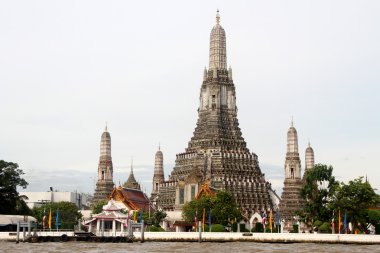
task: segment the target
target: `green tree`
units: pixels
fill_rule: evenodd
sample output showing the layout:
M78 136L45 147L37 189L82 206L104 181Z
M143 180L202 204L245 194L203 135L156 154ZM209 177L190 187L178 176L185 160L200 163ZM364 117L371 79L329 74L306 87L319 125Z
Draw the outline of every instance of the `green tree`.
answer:
M185 204L182 209L182 215L185 220L189 222L194 222L196 211L198 211L197 216L197 220L202 220L203 214L204 209L207 216L211 209L212 223L217 223L227 225L230 221L239 220L242 218L241 214L235 201L231 193L227 191L220 191L214 196L202 196L199 200L195 199Z
M335 179L333 175L333 167L321 164L316 164L313 168L308 170L305 175L305 183L301 191L301 195L305 200L303 208L300 212L299 215L306 220L307 224L312 224L313 221L318 220L328 221L332 215L332 211L328 205L332 198L334 194L339 183Z
M351 221L355 227L359 227L361 230L365 230L365 224L368 220L368 208L374 207L380 203L380 197L371 186L368 182L363 182L363 176L358 178L350 181L347 183L349 184L341 183L337 189L332 202L331 207L337 210L341 209L342 217L345 212L347 216L347 222Z
M76 226L79 220L82 216L78 209L78 208L75 204L70 202L62 201L63 202L49 203L45 204L40 207L32 209L33 216L37 219L39 224L42 224L42 219L44 215L46 216L45 223L45 228L49 227L48 226L48 222L50 209L52 213L52 229L56 229L56 217L58 211L58 221L60 229L73 229L75 224Z
M166 212L162 210L158 209L156 210L155 210L152 217L153 219L153 225L157 227L161 226L159 225L167 216Z
M30 210L27 206L24 200L27 197L23 196L20 196L17 190L17 186L21 186L24 190L28 184L21 176L25 173L19 168L17 163L7 162L3 160L0 160L0 214L29 214Z
M109 202L106 200L100 200L98 201L92 205L92 214L98 214L102 212L103 210L103 208L102 210L103 206L107 204Z

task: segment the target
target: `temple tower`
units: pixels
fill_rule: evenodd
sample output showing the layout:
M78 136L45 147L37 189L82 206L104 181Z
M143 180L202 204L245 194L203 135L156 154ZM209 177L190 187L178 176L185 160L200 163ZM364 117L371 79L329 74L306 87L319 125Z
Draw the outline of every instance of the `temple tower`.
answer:
M137 181L134 176L133 169L133 160L131 163L131 170L129 176L127 180L123 185L124 188L127 188L141 190L141 186L140 185Z
M183 204L193 199L203 183L207 183L210 187L231 191L243 213L259 210L267 210L273 206L269 194L270 186L260 169L257 155L250 152L242 135L237 116L236 97L235 86L233 80L231 67L227 68L226 43L226 32L220 24L219 10L216 16L216 23L213 27L210 35L209 68L204 70L199 99L198 118L194 132L184 152L177 154L174 168L168 180L159 185L158 206L166 210L181 209Z
M156 152L155 157L155 163L153 179L152 192L151 198L154 199L157 195L159 191L159 187L162 182L164 182L164 178L163 159L163 154L161 150L160 149L160 144L159 146L159 150Z
M304 174L310 169L314 167L315 162L314 161L314 153L313 149L310 145L310 142L309 142L305 152L305 172Z
M296 216L296 212L302 208L303 200L300 195L300 191L303 185L303 182L301 178L301 164L299 155L298 150L298 139L297 132L293 125L293 120L287 134L287 150L284 169L285 169L285 177L283 190L281 200L279 206L281 213L281 218L285 219L286 224L284 229L291 229L293 223L295 222L294 217Z
M100 150L100 155L98 169L98 173L96 187L93 200L93 203L106 199L111 193L113 189L114 185L113 180L113 167L111 153L111 139L110 134L107 130L107 125L101 137Z

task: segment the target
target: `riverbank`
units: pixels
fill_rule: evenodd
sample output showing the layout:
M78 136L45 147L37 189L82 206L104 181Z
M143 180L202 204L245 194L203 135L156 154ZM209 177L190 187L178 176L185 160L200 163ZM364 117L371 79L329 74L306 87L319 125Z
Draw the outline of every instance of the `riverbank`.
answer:
M380 244L380 235L336 234L303 234L281 233L242 233L210 232L201 233L201 239L198 232L144 232L144 241L161 242L242 242L246 241L248 242L271 243L307 243L342 244ZM58 241L64 234L73 240L76 240L72 232L38 232L37 236L56 238L51 241ZM0 240L12 241L16 241L16 237L15 233L9 232L0 232ZM134 241L141 241L141 232L134 232ZM103 242L115 242L115 240L107 239ZM94 237L92 241L99 241L99 237ZM20 235L20 240L22 241L22 235ZM114 237L105 237L108 238L116 238ZM124 235L116 235L119 237Z

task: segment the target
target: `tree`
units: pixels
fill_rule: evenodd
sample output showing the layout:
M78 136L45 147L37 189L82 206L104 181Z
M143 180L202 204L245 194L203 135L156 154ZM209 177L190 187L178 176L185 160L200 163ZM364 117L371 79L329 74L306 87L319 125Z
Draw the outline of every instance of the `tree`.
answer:
M153 224L154 226L159 227L159 225L167 216L166 212L162 210L161 210L158 209L154 211L153 216Z
M97 214L102 212L103 210L103 206L107 204L109 202L106 200L101 200L97 201L97 202L93 204L92 209L92 214Z
M380 203L380 197L371 186L368 182L363 182L363 176L358 178L350 181L346 184L342 182L337 189L332 202L331 207L337 210L341 210L343 216L345 212L347 216L347 220L353 222L354 227L358 227L362 230L365 230L365 224L368 220L368 210L370 207L374 207Z
M17 191L17 186L21 186L24 190L28 184L21 176L25 173L19 168L17 163L7 162L3 160L0 160L0 213L3 214L29 214L30 211L26 204L24 200L26 196L19 196L19 193Z
M332 215L332 211L328 205L332 198L339 183L334 179L336 178L332 175L333 171L333 167L321 164L316 164L313 168L308 170L305 174L305 183L301 191L301 195L305 200L304 205L302 209L299 214L303 218L305 219L307 223L312 224L313 221L317 220L321 220L326 221L330 220Z
M45 228L49 227L48 226L48 219L50 211L52 212L52 229L55 229L57 224L56 223L57 211L58 213L58 224L60 229L73 229L74 225L78 224L78 220L82 217L81 213L78 211L78 207L74 203L65 201L60 201L62 202L48 203L44 204L40 207L32 209L33 216L38 220L38 224L42 224L42 220L44 215L46 216L45 223Z
M235 201L231 193L226 191L220 191L214 196L203 196L199 199L195 199L185 204L182 209L182 215L185 220L189 222L194 222L195 217L197 211L197 217L198 221L203 219L203 211L204 209L207 216L211 210L212 223L217 223L227 225L230 221L239 220L242 218L241 214Z

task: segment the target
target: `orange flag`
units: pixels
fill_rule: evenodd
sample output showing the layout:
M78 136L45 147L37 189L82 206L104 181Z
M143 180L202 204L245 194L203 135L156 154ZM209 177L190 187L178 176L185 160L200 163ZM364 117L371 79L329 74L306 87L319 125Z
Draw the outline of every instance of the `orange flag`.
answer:
M51 229L52 223L52 216L51 207L50 210L48 222L48 226L50 230Z
M134 210L134 219L133 220L135 224L136 221L136 216L137 212L138 211Z
M270 229L272 234L272 209L270 209L269 223Z
M202 229L204 233L205 223L205 209L204 207L203 213L202 224Z
M341 223L341 213L339 208L338 217L338 231L340 235Z

